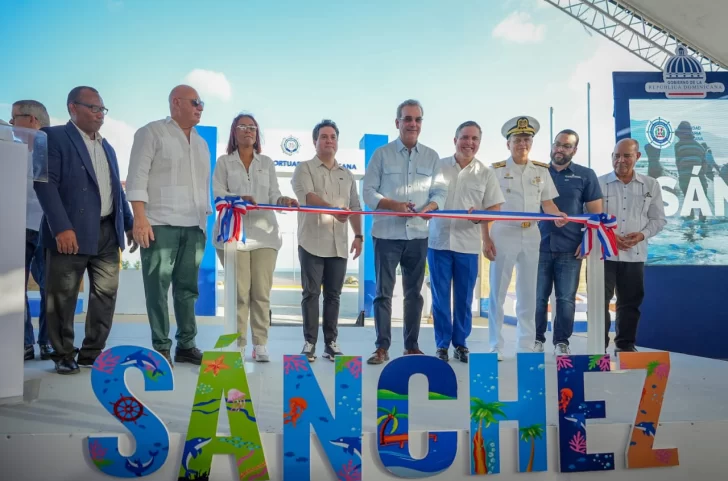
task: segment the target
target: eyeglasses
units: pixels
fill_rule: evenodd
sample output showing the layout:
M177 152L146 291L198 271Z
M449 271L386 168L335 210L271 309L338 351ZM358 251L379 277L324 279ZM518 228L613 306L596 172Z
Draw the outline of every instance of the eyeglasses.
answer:
M90 104L88 104L81 102L75 101L72 103L79 105L81 105L91 110L92 113L97 113L101 112L105 115L108 114L108 109L104 107Z
M423 120L423 117L417 117L415 118L411 116L407 116L403 118L400 118L400 120L406 123L416 122L417 124L421 124Z
M196 99L183 98L179 98L184 100L188 100L191 102L192 106L196 108L200 107L204 108L205 102L198 98Z
M245 125L241 124L236 126L236 129L241 131L256 132L258 128L254 125Z
M32 115L28 114L19 114L14 116L9 120L9 124L14 125L17 118L24 117L33 117Z

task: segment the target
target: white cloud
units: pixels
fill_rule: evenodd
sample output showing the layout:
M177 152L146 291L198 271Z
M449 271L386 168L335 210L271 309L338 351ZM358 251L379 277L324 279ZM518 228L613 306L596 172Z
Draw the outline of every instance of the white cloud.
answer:
M535 2L535 8L540 9L551 8L549 7L553 6L544 0L534 0Z
M130 155L135 133L137 129L123 121L112 118L107 116L101 129L100 133L110 144L114 149L116 153L119 166L120 176L122 181L126 180L128 170Z
M216 97L224 101L230 101L232 94L231 86L224 73L200 69L194 69L185 77L184 81L191 86L198 90L201 96Z
M506 18L495 27L492 33L493 37L516 43L539 43L543 41L546 27L543 24L539 25L531 22L531 16L525 12L515 11Z

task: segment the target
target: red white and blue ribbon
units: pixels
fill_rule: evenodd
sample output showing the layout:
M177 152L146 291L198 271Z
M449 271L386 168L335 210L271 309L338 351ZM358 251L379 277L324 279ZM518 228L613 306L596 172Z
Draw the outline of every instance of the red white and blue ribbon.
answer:
M227 197L218 197L215 201L215 208L217 212L219 227L219 233L216 240L223 243L239 241L245 243L246 239L242 216L246 214L248 209L249 203L236 196L231 196Z
M344 213L350 215L364 215L414 217L421 217L422 213L412 212L405 213L390 211L350 211L337 208L314 206L289 207L270 204L253 204L238 197L218 197L215 202L220 225L218 242L246 241L242 217L249 211L259 210L263 211L294 212L335 215L337 213ZM603 258L615 256L617 252L616 238L614 232L616 225L616 217L603 214L583 214L565 217L568 221L585 225L581 246L581 254L585 256L591 252L593 245L593 236L595 231L601 243ZM534 213L490 211L443 210L426 213L427 217L482 221L519 221L523 222L552 221L563 219L562 217L543 213Z
M617 255L617 246L615 230L617 226L617 218L603 213L590 215L585 225L581 246L581 256L587 256L593 247L593 238L595 231L602 246L602 259L612 257Z

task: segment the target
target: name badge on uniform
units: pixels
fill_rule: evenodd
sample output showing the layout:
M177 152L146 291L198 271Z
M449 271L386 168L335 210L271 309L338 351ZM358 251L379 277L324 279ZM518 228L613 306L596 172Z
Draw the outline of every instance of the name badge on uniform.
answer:
M538 185L542 183L544 183L543 182L540 176L536 176L538 177L534 177L531 182L534 185Z
M512 180L513 178L513 177L510 172L506 172L504 175L504 179Z

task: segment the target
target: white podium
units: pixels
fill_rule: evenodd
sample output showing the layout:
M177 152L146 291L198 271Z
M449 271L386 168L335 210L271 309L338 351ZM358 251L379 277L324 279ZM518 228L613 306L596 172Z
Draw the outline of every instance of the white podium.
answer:
M3 367L0 371L0 404L22 402L24 370L23 360L24 346L24 314L25 306L24 295L26 200L29 171L29 145L34 146L33 172L36 179L46 181L46 161L47 149L45 139L45 133L13 127L3 123L0 127L0 206L0 363Z

